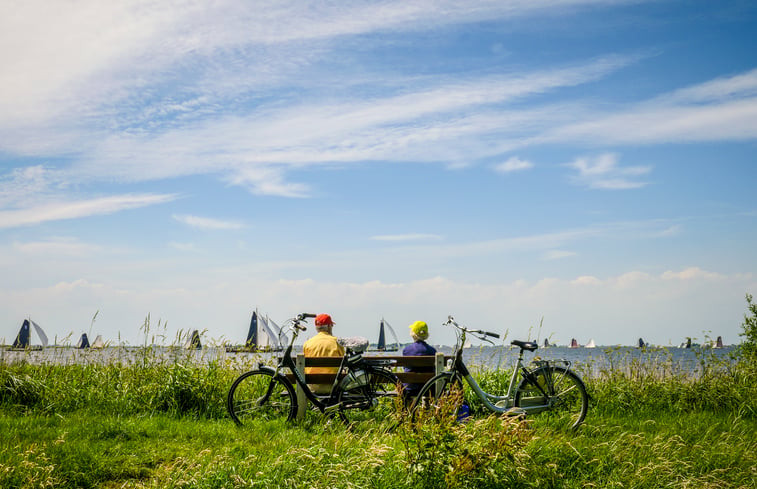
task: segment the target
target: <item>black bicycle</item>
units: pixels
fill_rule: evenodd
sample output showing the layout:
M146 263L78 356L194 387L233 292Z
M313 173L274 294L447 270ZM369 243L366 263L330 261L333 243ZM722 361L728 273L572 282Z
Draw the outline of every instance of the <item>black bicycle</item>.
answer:
M499 338L499 334L478 330L472 330L457 324L450 315L445 324L456 328L457 340L451 368L431 378L422 388L410 408L414 416L419 409L439 412L448 409L448 404L462 401L463 379L467 383L486 409L494 413L519 415L533 413L543 413L550 423L557 427L577 428L584 421L588 408L588 395L584 384L580 378L570 367L570 362L566 360L534 360L531 366L526 367L523 361L524 351L534 352L538 347L537 343L515 340L510 343L520 349L519 355L514 367L507 391L500 395L490 393L483 390L473 377L463 361L462 353L467 334L471 334L479 339L494 344L487 337Z
M313 407L323 414L330 417L337 416L347 424L364 418L381 419L390 417L395 410L395 399L399 394L400 384L395 374L389 370L390 360L368 360L363 357L359 347L346 347L329 393L322 395L314 393L309 387L302 373L297 369L292 354L293 345L299 333L307 329L302 324L309 318L315 318L315 314L303 313L285 322L291 332L291 340L275 368L261 364L256 369L243 373L232 384L227 397L227 409L232 419L240 426L254 419L270 420L277 419L295 420L299 405L294 386L285 373L290 371L295 381Z

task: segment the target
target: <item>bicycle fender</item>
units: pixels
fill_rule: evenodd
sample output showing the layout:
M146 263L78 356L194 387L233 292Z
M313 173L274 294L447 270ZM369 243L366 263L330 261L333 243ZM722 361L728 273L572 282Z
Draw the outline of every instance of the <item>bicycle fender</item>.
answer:
M271 373L274 377L281 379L291 384L291 383L288 378L284 375L280 373L276 376L276 369L267 365L262 365L262 364L258 366L258 370L259 370Z

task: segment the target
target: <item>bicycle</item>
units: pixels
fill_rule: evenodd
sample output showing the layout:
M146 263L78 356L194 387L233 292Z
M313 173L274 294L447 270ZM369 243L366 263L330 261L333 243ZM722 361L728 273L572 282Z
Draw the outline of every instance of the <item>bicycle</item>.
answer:
M565 426L575 429L584 421L588 408L588 396L584 383L576 373L570 369L570 362L566 360L534 360L531 367L525 367L523 361L524 351L532 352L539 348L537 343L517 340L512 341L511 345L518 347L520 351L512 373L507 391L504 395L494 395L483 390L473 377L463 361L462 353L467 334L494 345L488 337L499 338L499 334L478 330L472 330L457 324L451 315L444 324L455 327L457 339L451 366L447 371L438 374L426 382L411 405L410 410L414 417L417 409L429 409L439 413L445 404L444 399L454 403L462 398L463 378L488 412L501 414L520 415L545 412L549 418L551 423L557 426ZM520 380L516 388L516 381Z
M303 374L297 369L292 354L293 345L298 335L307 328L301 324L309 318L315 318L315 314L303 313L285 322L291 333L290 342L275 368L262 364L256 369L243 373L232 383L227 398L227 410L236 424L241 426L254 419L271 420L285 418L288 422L295 419L299 406L294 386L285 374L287 368L311 405L321 413L330 417L336 416L346 423L360 419L359 413L370 411L374 418L388 418L394 411L394 400L398 395L399 380L387 367L392 362L384 360L365 360L359 348L354 346L346 348L329 394L316 394L309 387Z

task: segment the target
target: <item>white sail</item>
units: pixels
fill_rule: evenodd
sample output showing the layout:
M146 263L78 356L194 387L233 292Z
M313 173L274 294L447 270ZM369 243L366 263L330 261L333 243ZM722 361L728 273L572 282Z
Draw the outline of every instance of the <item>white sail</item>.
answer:
M258 347L270 347L274 348L278 347L278 339L276 335L272 332L267 323L267 319L260 315L258 315L259 334L258 339Z
M594 339L593 338L589 340L589 341L585 346L585 348L595 348L596 346Z
M105 344L103 340L101 335L98 335L94 341L91 345L91 348L104 348Z
M283 332L281 328L270 318L266 317L268 323L273 329L278 338L278 342L279 347L284 348L289 344L289 340L285 332Z
M30 320L30 321L41 341L43 347L49 346L48 345L48 339L46 335L42 329L37 323L32 320Z

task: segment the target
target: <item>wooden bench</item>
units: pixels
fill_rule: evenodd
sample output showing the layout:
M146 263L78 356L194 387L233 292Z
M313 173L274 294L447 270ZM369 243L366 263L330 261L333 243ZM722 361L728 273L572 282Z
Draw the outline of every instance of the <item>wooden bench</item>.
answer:
M434 356L379 356L363 355L366 360L376 360L393 361L387 367L395 374L402 383L413 383L424 384L434 376L444 370L446 361L452 357L437 352ZM306 367L339 367L343 357L306 357L302 354L297 354L296 359L297 369L304 374ZM294 375L290 373L286 376L295 384L298 403L297 419L304 418L308 402L304 392L294 380ZM335 377L334 373L322 373L320 374L309 374L304 377L308 384L333 384ZM415 368L424 367L432 370L428 372L405 372L403 367L411 367Z

